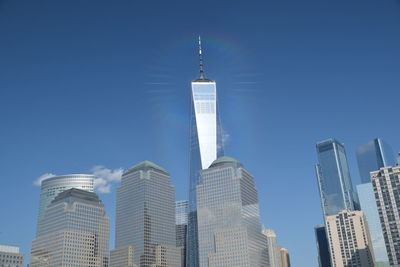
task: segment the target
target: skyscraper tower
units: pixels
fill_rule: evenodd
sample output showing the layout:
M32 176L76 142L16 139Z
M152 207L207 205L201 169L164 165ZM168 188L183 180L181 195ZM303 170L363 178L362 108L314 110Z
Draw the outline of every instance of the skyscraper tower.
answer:
M203 63L203 56L200 36L199 39L199 58L200 62L199 69L199 78L191 82L191 110L190 133L190 162L189 185L189 212L188 221L187 244L187 252L186 257L187 267L199 267L198 250L197 210L196 187L199 183L199 177L201 169L207 169L215 159L223 155L223 146L222 142L221 129L219 121L216 85L214 81L205 78Z
M334 215L343 210L355 210L355 196L353 189L346 155L344 145L334 139L329 139L316 144L319 164L316 165L316 171L322 205L324 216Z
M185 259L186 251L186 238L187 234L188 212L188 203L187 199L182 201L176 201L175 206L176 228L176 245L178 248L182 248L182 267L186 265Z
M356 151L357 159L361 180L361 184L357 185L357 191L360 203L361 210L363 211L367 219L368 224L371 237L372 246L375 257L376 263L379 267L384 267L389 266L389 260L381 225L376 201L371 180L370 172L379 170L382 167L394 165L395 159L391 148L380 138L377 138L368 143L358 147Z
M38 216L38 221L37 226L39 227L40 221L44 214L45 210L56 197L60 193L66 190L73 188L81 189L90 192L94 192L94 182L95 176L88 174L71 174L69 175L64 175L52 177L42 181L41 184L40 200Z
M201 181L197 187L198 221L199 259L199 267L229 267L233 266L248 267L257 267L278 266L268 264L268 256L267 237L262 234L262 229L260 219L258 198L252 175L245 169L241 163L234 159L229 157L221 157L214 161L208 169L201 171Z
M400 266L400 166L394 167L388 166L374 172L371 172L371 179L381 224L390 266L396 267Z
M69 266L92 267L108 267L109 249L108 245L109 239L109 219L105 214L105 208L101 201L95 193L73 188L59 194L46 209L43 217L40 221L37 237L32 242L30 267L50 267Z
M118 189L117 193L116 214L116 226L115 249L111 253L111 267L122 266L119 262L130 262L131 257L129 251L133 251L133 260L136 266L141 267L181 267L181 250L176 247L175 210L175 190L170 181L170 177L167 171L159 166L149 161L144 161L124 171L122 176L121 185ZM126 255L129 259L122 259L117 255ZM164 261L164 265L160 264Z
M361 146L356 149L357 160L362 184L371 182L370 172L379 170L381 168L387 166L395 166L395 160L392 149L380 138L376 138L370 142Z

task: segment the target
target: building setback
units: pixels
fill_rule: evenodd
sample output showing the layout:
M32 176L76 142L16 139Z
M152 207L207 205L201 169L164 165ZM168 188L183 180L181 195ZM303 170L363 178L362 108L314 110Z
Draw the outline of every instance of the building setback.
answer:
M144 161L124 171L122 176L121 185L117 190L116 217L116 228L115 249L111 253L113 256L110 265L112 267L121 266L113 259L116 259L115 255L120 254L122 248L133 250L133 261L139 267L181 267L181 249L176 248L175 207L175 191L170 182L170 177L167 171L159 166L149 161Z
M109 235L109 219L105 214L105 208L101 201L95 193L73 188L60 193L45 210L43 217L40 221L37 236L32 243L30 267L50 267L69 266L92 267L108 267L109 249L108 250Z
M75 188L91 192L94 192L94 182L95 176L87 174L72 174L66 175L52 177L42 181L41 184L40 201L39 205L38 218L37 226L39 226L40 221L44 214L45 209L48 207L58 194L68 189Z
M22 267L24 264L24 254L19 252L20 248L16 246L14 246L4 245L0 244L0 266L3 267Z
M249 267L264 267L268 266L268 259L267 242L266 238L262 233L262 229L260 221L258 198L252 175L244 169L242 164L233 158L227 157L221 157L214 161L209 168L201 172L201 182L197 187L198 226L199 240L199 259L200 267L230 267L234 266Z
M389 260L391 266L400 267L400 166L394 167L389 167L380 168L380 171L371 172L371 179L372 183L377 206L382 229Z
M368 226L364 215L362 211L349 211L343 210L336 215L326 216L326 228L330 246L331 262L333 267L375 267L375 262L373 254L373 250L370 249L371 243Z

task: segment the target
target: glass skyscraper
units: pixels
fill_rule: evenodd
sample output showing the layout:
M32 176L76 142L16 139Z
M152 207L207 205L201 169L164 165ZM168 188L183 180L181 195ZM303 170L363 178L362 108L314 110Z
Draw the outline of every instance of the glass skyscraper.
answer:
M111 251L112 258L120 261L129 261L117 257L117 255L129 254L123 251L133 251L133 260L138 267L160 267L164 266L173 267L181 267L181 249L176 248L175 207L175 190L170 181L170 177L167 171L159 166L149 161L144 161L128 169L123 173L120 187L117 189L116 220L115 250ZM119 266L119 263L112 261L110 267Z
M32 245L30 261L30 267L50 267L69 266L92 267L108 267L109 249L108 245L109 239L109 219L105 214L105 208L101 201L95 193L73 188L59 194L46 209L43 216L39 224L37 237L33 240Z
M361 185L357 185L357 192L359 197L361 209L363 210L368 222L376 263L378 267L384 267L389 266L388 256L381 226L376 202L370 175L371 171L376 171L383 167L394 165L394 156L391 148L381 138L377 138L368 143L358 147L356 150L357 159L361 181Z
M87 174L72 174L66 175L52 177L42 181L41 186L40 199L38 217L38 226L40 221L43 216L45 210L55 198L58 194L66 190L73 188L81 189L90 192L94 192L94 182L95 176Z
M269 267L268 260L267 238L262 234L262 229L260 221L258 198L252 175L245 169L241 163L234 159L229 157L221 157L214 161L209 168L201 171L201 181L197 186L197 211L199 251L199 267L230 267L234 266L247 267Z
M364 145L360 146L356 150L357 160L361 179L361 183L367 183L371 182L370 172L379 170L381 168L387 166L395 166L395 161L392 149L380 138L377 138L372 141Z
M176 201L175 206L176 228L176 245L178 248L182 248L182 267L186 265L185 257L186 253L186 238L187 234L188 214L188 203L187 199L182 201Z
M318 183L324 216L334 215L343 210L355 210L358 202L356 202L357 198L353 189L345 149L341 143L334 139L330 139L320 142L316 145L319 163L316 166L316 171Z
M198 267L198 248L197 213L196 187L199 183L199 177L201 169L207 169L215 159L223 155L223 148L220 124L219 121L217 97L216 84L214 81L205 78L203 67L201 43L199 38L200 74L198 79L191 82L191 110L190 133L190 157L189 190L189 212L188 221L187 244L187 267Z
M330 257L329 244L327 236L326 229L325 225L318 225L314 227L315 233L315 235L317 243L318 257L318 259L319 267L331 267L331 261Z

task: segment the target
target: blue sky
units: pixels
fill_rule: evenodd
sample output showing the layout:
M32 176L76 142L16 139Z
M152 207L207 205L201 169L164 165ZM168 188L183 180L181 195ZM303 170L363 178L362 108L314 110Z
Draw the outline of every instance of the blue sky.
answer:
M383 138L396 151L400 150L398 115L400 90L400 0L362 0L200 1L76 1L40 1L0 0L0 154L1 178L0 197L0 243L20 245L25 253L29 254L30 244L34 236L40 189L32 183L44 173L60 174L87 173L99 165L112 170L129 167L145 159L150 160L169 170L176 189L177 199L187 199L190 83L197 75L196 37L202 34L206 77L216 80L220 105L221 121L228 138L225 149L227 154L240 160L255 177L259 193L263 224L277 232L279 244L289 249L294 267L317 266L313 226L323 222L313 166L316 162L315 142L335 136L346 145L354 186L359 182L354 148L377 137ZM109 217L114 218L116 182L112 182L110 194L100 194L106 205Z

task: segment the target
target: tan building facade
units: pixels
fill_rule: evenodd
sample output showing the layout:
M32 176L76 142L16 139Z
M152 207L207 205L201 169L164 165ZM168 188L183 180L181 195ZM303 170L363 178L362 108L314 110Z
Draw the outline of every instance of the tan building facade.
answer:
M15 267L22 267L24 263L24 254L20 253L19 248L20 247L5 245L1 245L0 243L0 266Z
M280 248L280 254L282 267L288 267L292 266L290 264L290 259L288 250L285 248Z
M375 267L374 255L371 249L372 244L367 223L364 215L362 211L350 211L344 210L335 215L327 216L326 221L327 234L330 247L331 259L332 267Z

